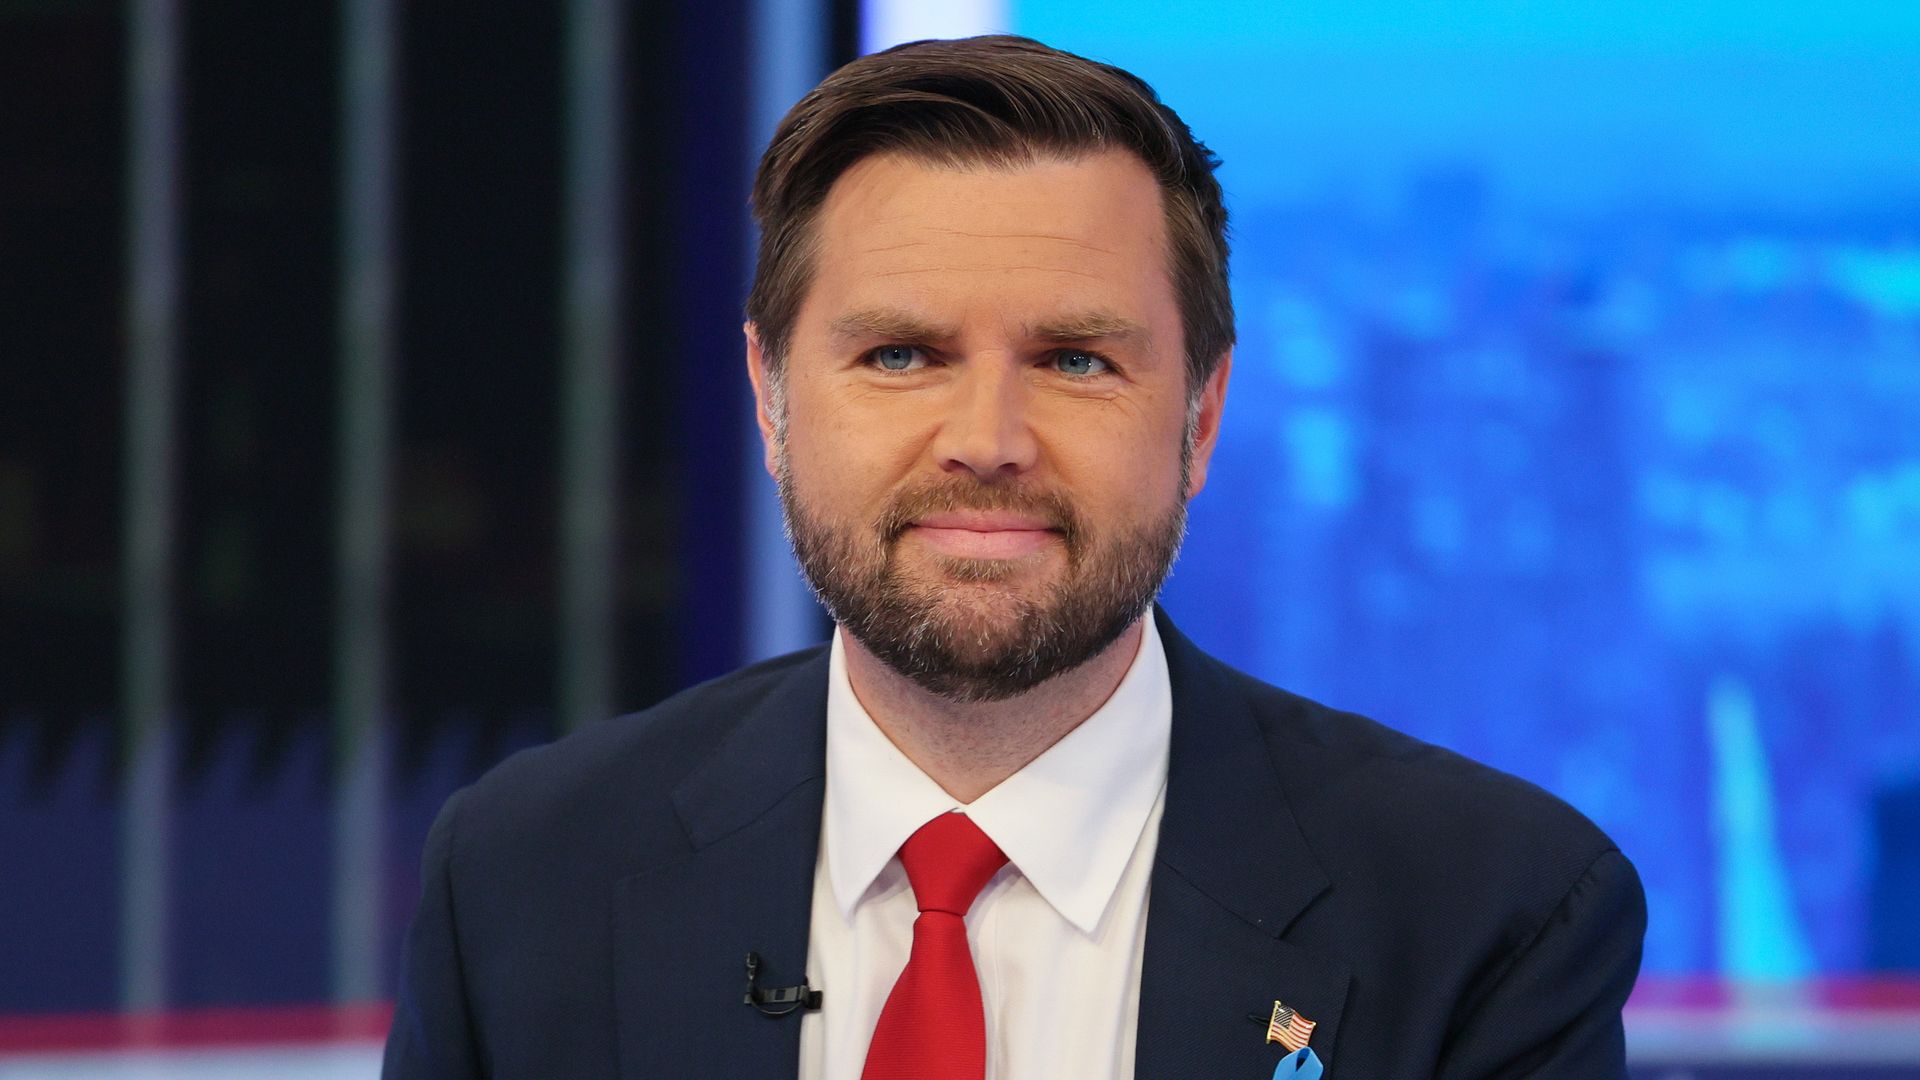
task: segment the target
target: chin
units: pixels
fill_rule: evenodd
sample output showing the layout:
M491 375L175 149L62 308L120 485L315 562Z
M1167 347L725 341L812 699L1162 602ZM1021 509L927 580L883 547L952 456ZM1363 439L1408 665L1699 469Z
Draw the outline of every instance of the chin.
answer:
M947 642L955 651L972 653L978 650L980 644L1017 639L1030 630L1034 618L1044 614L1049 593L1045 588L1022 589L999 581L981 580L955 582L950 579L935 584L926 591L919 619L924 633Z
M1014 634L1042 608L1046 594L1044 590L1019 590L994 582L966 582L940 585L938 595L926 607L927 622L941 626L950 636L983 637Z
M921 553L911 559L895 559L896 572L901 572L925 586L943 589L971 585L1022 588L1036 595L1059 584L1060 577L1066 570L1066 560L1049 549L1014 557L998 558Z
M1021 578L1033 576L1035 568L1031 559L1002 559L942 558L937 565L942 585L977 586L1014 586Z

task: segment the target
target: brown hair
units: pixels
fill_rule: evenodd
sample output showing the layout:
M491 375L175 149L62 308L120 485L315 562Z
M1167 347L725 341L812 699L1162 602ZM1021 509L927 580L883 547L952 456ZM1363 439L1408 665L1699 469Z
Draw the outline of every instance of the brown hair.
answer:
M1227 217L1214 171L1219 161L1144 81L1125 71L1014 35L910 43L855 60L832 74L788 111L762 158L751 195L754 215L761 228L757 265L747 307L769 365L778 374L813 270L813 223L833 183L854 163L873 154L893 152L948 165L1021 165L1043 155L1071 156L1110 149L1130 151L1144 163L1161 187L1169 245L1170 272L1182 318L1190 390L1196 392L1235 339L1228 277Z

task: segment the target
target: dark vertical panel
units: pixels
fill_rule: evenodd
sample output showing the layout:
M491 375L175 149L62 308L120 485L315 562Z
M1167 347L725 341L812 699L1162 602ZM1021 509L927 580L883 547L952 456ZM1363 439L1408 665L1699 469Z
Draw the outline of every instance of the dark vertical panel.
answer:
M559 338L561 5L521 2L484 5L422 3L404 10L401 28L401 271L393 578L394 692L403 722L415 740L408 759L420 758L419 739L458 709L471 722L498 732L515 714L552 711L556 690L554 582Z
M625 114L627 119L624 233L629 254L623 295L628 329L620 357L622 466L619 483L616 630L612 695L616 711L640 708L663 698L691 681L682 671L681 626L685 598L681 523L687 511L678 463L684 451L678 415L682 405L677 374L682 353L681 240L687 227L678 218L678 174L687 155L679 141L682 84L678 72L682 30L671 15L672 4L659 1L629 9L626 30ZM723 82L730 73L715 68L707 78Z
M230 710L261 710L254 721L285 730L327 702L331 606L332 425L335 286L335 22L327 5L266 5L226 0L187 7L186 310L184 385L181 690L195 747L207 746Z
M123 467L125 279L126 49L116 4L77 3L0 7L0 111L0 373L0 867L0 1012L111 1009L119 996L119 816L115 790L113 709L119 697Z
M0 112L0 214L5 230L0 250L0 534L0 708L104 709L115 703L118 662L121 404L124 248L122 169L125 165L124 44L113 3L71 3L0 11L0 100L16 103Z
M180 690L186 758L172 843L175 899L170 1005L317 1000L326 995L328 842L325 790L314 756L324 741L331 622L332 404L334 399L336 23L331 5L271 5L212 0L185 6L185 278L181 413Z
M740 428L750 404L740 329L746 279L742 264L746 233L747 163L741 132L749 121L751 104L747 80L725 74L744 72L749 41L747 0L716 0L679 9L680 47L670 72L677 95L674 137L679 166L671 196L676 229L672 267L679 318L671 340L680 406L675 471L683 502L681 537L685 576L680 594L681 668L687 682L714 676L739 664L743 653L742 539L746 528L739 495L743 446Z

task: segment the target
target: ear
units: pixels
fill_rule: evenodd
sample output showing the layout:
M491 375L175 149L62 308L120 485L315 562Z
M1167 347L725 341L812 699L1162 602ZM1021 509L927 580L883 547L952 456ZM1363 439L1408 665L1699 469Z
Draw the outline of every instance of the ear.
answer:
M1217 443L1233 358L1231 348L1222 355L1218 364L1203 386L1195 419L1195 438L1186 496L1189 500L1196 496L1205 485L1211 456Z
M763 440L764 465L770 476L778 477L776 429L773 420L771 389L771 375L767 369L765 355L761 346L757 327L751 320L743 325L746 348L747 368L755 399L757 423Z

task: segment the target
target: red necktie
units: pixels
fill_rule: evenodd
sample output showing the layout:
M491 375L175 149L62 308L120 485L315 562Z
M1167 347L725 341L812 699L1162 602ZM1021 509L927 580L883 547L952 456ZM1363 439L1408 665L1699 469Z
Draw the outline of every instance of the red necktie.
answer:
M921 827L900 848L900 857L919 908L909 959L886 1001L869 1048L861 1080L983 1080L985 1069L984 1008L963 919L983 885L1007 862L1007 856L963 814L947 812Z

